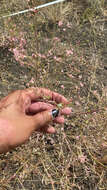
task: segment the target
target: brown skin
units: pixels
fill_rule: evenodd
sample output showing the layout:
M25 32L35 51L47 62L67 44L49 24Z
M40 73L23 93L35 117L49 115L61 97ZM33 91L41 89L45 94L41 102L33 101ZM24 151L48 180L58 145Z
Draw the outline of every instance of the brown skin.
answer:
M68 103L68 100L63 96L55 92L53 92L47 89L41 88L30 88L28 89L22 90L18 90L14 92L13 92L4 98L0 101L0 153L4 153L12 149L13 148L22 144L28 140L31 134L35 131L43 132L48 133L55 133L55 131L54 127L50 126L50 122L64 123L64 117L62 116L70 114L70 108L65 107ZM60 116L59 116L53 121L52 113L52 109L55 109L55 105L52 104L47 102L43 102L46 97L53 102L57 103L61 103L64 105L64 109L60 111Z

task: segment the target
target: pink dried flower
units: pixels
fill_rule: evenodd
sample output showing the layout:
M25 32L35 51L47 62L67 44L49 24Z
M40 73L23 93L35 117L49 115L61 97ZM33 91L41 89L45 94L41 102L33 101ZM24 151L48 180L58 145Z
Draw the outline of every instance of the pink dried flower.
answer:
M10 50L13 51L15 58L17 61L20 61L20 59L24 59L25 57L25 55L21 53L25 51L20 52L17 48L12 49L14 50Z
M71 74L69 74L67 75L71 78L73 78L75 77Z
M64 89L65 88L64 85L61 85L61 88Z
M32 52L32 57L35 58L37 56L33 53Z
M78 106L80 106L80 103L77 101L75 101L75 104Z
M69 28L71 28L71 25L68 21L67 26Z
M12 37L10 40L14 42L18 42L18 39L16 37Z
M60 39L58 37L54 37L53 39L54 41L58 41L59 43Z
M47 56L51 56L52 54L52 50L51 48L48 52Z
M81 82L80 81L80 86L83 87L85 85Z
M66 56L69 56L73 54L73 51L71 50L66 50Z
M76 136L76 140L79 140L80 136Z
M107 143L105 142L106 143L102 143L102 147L107 148Z
M45 55L41 55L43 56L41 57L45 59L47 57Z
M46 57L46 56L40 53L36 54L40 57L45 59Z
M79 75L79 79L82 79L82 75Z
M32 77L30 81L29 82L33 84L34 84L35 80L33 77Z
M87 157L83 155L79 155L79 157L78 158L81 163L85 163Z
M54 56L54 59L59 62L61 62L63 60L59 57Z
M97 90L94 90L93 93L95 95L97 95Z
M59 21L58 24L59 27L63 25L63 22L61 21Z

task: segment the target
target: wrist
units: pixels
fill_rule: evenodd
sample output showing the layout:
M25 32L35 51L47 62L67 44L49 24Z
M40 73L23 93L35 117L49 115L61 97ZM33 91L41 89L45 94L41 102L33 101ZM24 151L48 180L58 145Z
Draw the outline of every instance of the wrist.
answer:
M9 149L8 142L7 127L8 128L7 124L7 120L6 122L5 120L0 118L0 154L2 153L6 153Z

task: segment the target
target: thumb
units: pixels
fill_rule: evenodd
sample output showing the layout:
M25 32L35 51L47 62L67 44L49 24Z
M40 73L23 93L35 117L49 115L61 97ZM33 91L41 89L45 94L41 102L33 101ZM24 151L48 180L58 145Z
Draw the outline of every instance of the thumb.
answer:
M33 130L38 130L44 127L56 117L58 116L59 110L53 109L55 110L49 111L44 111L37 114L33 116L32 117L32 122L33 126L31 126L35 129Z

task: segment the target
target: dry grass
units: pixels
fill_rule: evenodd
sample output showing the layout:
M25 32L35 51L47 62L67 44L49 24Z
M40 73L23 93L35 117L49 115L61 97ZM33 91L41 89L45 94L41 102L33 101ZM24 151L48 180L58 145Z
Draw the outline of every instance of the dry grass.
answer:
M18 83L15 77L13 83L8 81L11 73L9 70L6 75L1 71L0 75L2 83L7 90L6 92L13 90L14 82L20 88L24 83L24 87L35 86L37 85L49 88L63 94L70 99L72 95L72 102L70 105L74 110L71 116L67 118L65 124L61 126L56 125L57 133L53 135L38 134L34 133L27 143L7 154L0 155L0 190L10 190L14 189L33 190L40 189L51 190L106 190L107 184L107 76L107 71L105 49L106 49L105 32L105 18L104 1L97 0L93 2L89 0L80 2L74 1L43 9L36 13L34 12L3 20L2 19L0 31L1 35L0 47L0 51L6 48L13 53L9 64L15 64L14 59L16 59L19 65L32 68L33 72L28 76L25 71L23 76L19 74L19 78ZM0 11L0 15L4 14L3 9L8 12L21 9L35 6L40 2L31 0L28 5L27 1L13 1L6 3L8 1L2 1ZM97 11L93 11L95 7ZM3 68L7 69L4 65ZM3 64L5 61L3 58Z

